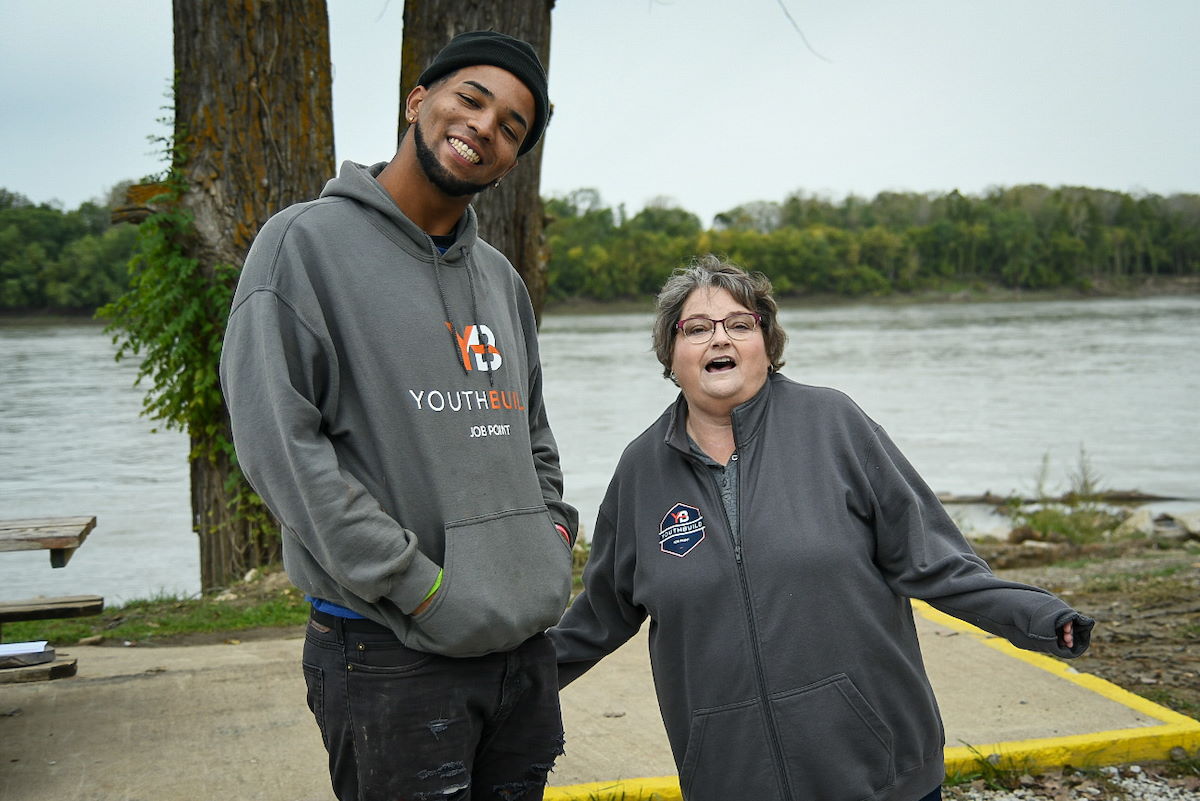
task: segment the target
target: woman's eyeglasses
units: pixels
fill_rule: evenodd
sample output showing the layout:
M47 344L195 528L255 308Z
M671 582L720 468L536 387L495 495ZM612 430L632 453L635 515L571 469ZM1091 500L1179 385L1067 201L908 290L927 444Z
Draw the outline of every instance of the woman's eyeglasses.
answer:
M716 320L703 316L694 316L678 321L675 326L690 344L704 344L710 341L714 335L717 323L720 323L729 337L736 340L744 340L756 331L761 321L760 314L749 312L733 313L722 320Z

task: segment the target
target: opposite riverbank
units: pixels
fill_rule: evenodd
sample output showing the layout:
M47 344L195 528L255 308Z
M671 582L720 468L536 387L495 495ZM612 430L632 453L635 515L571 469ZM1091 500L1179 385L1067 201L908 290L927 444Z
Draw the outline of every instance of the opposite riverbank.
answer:
M1062 288L1050 290L1024 290L979 282L953 287L878 295L844 295L825 293L780 296L777 300L783 308L809 308L863 304L897 306L938 303L1028 302L1103 299L1165 297L1200 294L1200 276L1167 276L1124 280L1094 279L1086 287ZM572 298L547 300L542 314L604 314L653 312L655 298L648 294L645 298L602 301ZM0 321L75 321L95 319L95 309L43 308L0 308Z
M823 293L781 296L776 299L782 308L809 308L863 304L894 306L943 303L1037 302L1074 300L1165 297L1200 294L1200 276L1171 276L1127 280L1097 279L1082 287L1047 290L1024 290L979 282L953 287L910 292L853 296ZM653 312L655 298L648 296L643 299L600 301L581 299L566 299L548 300L543 311L547 314L595 314Z

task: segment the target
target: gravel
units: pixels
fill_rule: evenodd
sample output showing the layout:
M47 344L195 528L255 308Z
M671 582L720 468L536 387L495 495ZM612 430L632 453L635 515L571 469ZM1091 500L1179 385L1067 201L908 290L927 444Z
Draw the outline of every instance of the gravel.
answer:
M957 801L1138 801L1200 801L1200 777L1165 778L1135 765L1118 767L1104 767L1087 774L1058 774L1038 777L1024 776L1018 781L1025 786L1010 790L990 790L982 786L982 782L945 789L943 795L945 799Z

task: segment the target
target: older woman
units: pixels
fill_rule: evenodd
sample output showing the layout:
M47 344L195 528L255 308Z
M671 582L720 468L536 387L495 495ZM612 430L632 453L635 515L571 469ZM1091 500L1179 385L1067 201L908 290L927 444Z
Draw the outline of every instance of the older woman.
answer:
M915 801L938 798L944 773L942 724L922 662L909 598L917 598L1027 649L1071 657L1085 651L1093 623L1043 589L1001 580L973 552L934 495L880 427L843 394L791 381L779 373L785 341L767 279L707 255L673 274L658 297L653 345L666 375L682 389L679 399L625 450L598 514L583 591L550 634L558 653L560 684L567 685L632 636L650 617L650 649L656 690L685 798L691 801L721 800Z

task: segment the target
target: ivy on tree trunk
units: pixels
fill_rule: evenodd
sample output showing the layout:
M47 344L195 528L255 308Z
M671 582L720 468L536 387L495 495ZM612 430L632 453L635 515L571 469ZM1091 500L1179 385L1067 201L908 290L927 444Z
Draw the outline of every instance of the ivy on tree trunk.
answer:
M280 542L277 527L239 471L232 445L228 412L220 392L218 364L231 298L246 255L262 223L285 206L316 197L334 170L330 54L325 0L276 0L272 2L221 0L174 0L175 113L171 163L157 212L139 227L140 247L131 264L131 291L104 310L119 343L118 358L134 353L143 357L139 377L153 380L144 403L146 414L188 433L193 525L200 542L201 586L204 591L229 585L251 568L279 560Z
M239 269L260 226L273 214L291 204L316 197L334 170L331 75L327 10L324 0L282 0L250 3L231 0L176 0L174 4L175 104L175 141L182 158L176 166L185 187L180 202L193 219L194 237L184 245L185 254L196 259L221 301L211 309L211 326L194 334L207 346L196 354L215 370L234 272L217 270L217 265L234 265ZM205 589L226 585L248 569L278 559L280 541L253 516L239 513L238 497L248 490L235 475L228 414L222 399L198 424L189 425L193 522L200 539L202 585ZM219 394L219 381L210 390Z

